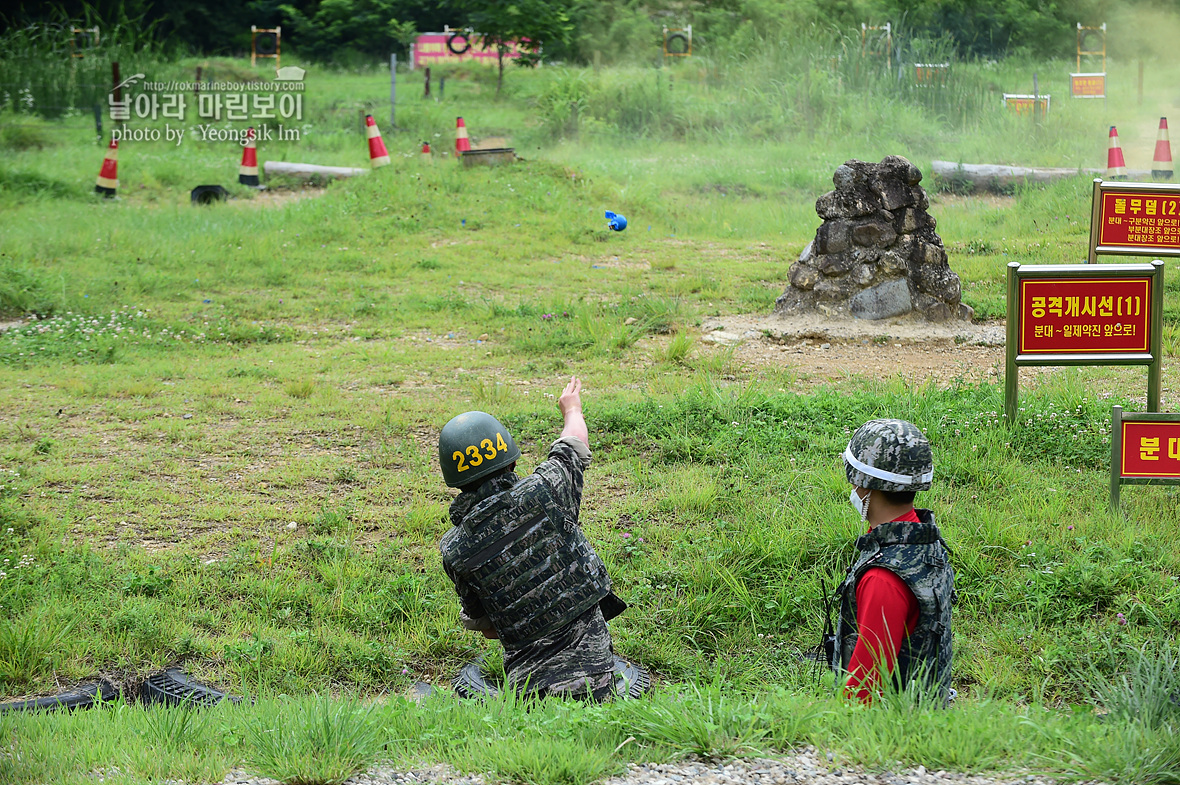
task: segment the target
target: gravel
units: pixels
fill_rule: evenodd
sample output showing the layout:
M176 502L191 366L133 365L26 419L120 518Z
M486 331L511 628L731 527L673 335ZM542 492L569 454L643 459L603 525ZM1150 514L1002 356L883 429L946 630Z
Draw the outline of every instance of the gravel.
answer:
M876 785L1053 785L1056 781L1046 777L1015 772L986 775L968 775L956 772L928 771L922 766L912 769L868 773L858 767L842 767L832 756L809 747L779 758L759 758L722 761L713 761L690 758L671 763L651 764L629 764L626 774L602 780L602 785L852 785L860 783ZM492 775L463 774L444 764L408 770L380 766L348 779L349 785L399 785L410 783L437 785L488 785L501 781ZM231 771L222 785L280 785L274 780L253 777L243 771Z

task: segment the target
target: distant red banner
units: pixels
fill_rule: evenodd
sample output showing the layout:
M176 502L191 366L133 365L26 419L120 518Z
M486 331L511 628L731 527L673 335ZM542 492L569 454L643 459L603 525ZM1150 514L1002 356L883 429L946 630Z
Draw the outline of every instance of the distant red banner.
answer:
M415 68L447 63L455 63L471 61L489 65L496 65L498 61L496 46L490 46L486 49L482 48L482 41L477 33L468 35L459 31L445 33L420 34L413 44L413 60ZM505 55L505 59L516 59L522 55L518 44L512 43Z
M1115 248L1170 249L1180 250L1180 193L1151 192L1139 190L1120 191L1116 189L1103 188L1100 212L1098 246Z
M1071 96L1075 98L1105 98L1105 73L1079 73L1071 75Z
M1124 278L1027 278L1020 281L1020 321L1019 354L1047 354L1142 353L1148 351L1151 319L1151 277L1128 277Z
M1180 478L1180 422L1154 421L1122 421L1122 451L1120 473L1122 477Z

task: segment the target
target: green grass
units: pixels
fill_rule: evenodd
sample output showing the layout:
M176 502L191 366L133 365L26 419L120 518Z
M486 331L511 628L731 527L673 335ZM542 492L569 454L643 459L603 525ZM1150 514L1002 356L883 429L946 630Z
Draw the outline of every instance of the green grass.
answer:
M648 756L736 753L814 743L875 767L899 761L938 767L1047 766L1082 776L1166 781L1177 768L1172 719L1144 721L1124 711L1113 725L1062 708L1093 700L1113 710L1136 699L1088 686L1089 667L1110 651L1111 662L1171 640L1180 615L1176 496L1171 488L1128 488L1122 516L1106 510L1109 405L1141 408L1142 370L1059 369L1024 390L1020 423L1004 425L999 384L922 385L858 374L824 384L787 368L752 368L737 352L693 340L705 316L769 312L793 260L818 227L813 205L841 160L904 153L925 169L931 159L1099 166L1109 119L1161 114L1121 93L1107 104L1060 101L1036 133L980 103L956 120L905 96L884 102L813 78L807 100L784 83L753 96L754 77L789 67L765 55L744 84L737 63L698 61L655 70L512 72L500 102L486 73L455 73L440 104L415 95L416 74L400 75L399 132L385 131L395 165L277 203L233 184L240 149L207 143L123 146L119 202L91 198L101 153L83 116L0 136L8 157L0 169L0 316L36 316L0 337L0 697L41 693L104 670L138 674L169 664L259 701L258 706L173 717L111 707L89 715L3 720L22 755L0 760L13 781L74 781L112 765L115 740L133 739L126 776L215 780L243 761L275 773L283 750L298 750L283 778L333 779L379 758L438 761L544 782L583 782ZM378 705L297 696L400 693L418 678L441 680L492 645L460 629L456 599L437 559L450 493L436 470L436 431L457 411L486 407L510 426L531 469L559 431L553 396L572 372L581 376L594 453L581 520L631 609L611 625L618 651L649 666L667 687L653 703L587 709ZM938 481L920 500L936 510L957 568L955 681L964 703L952 713L863 712L821 699L795 654L814 645L821 629L820 579L832 584L850 560L857 533L838 456L855 426L878 415L910 418L932 437ZM1004 264L1073 262L1085 255L1090 182L1082 177L996 199L932 193L932 213L979 318L1004 316ZM302 142L262 148L266 158L364 166L358 114L387 100L387 74L318 72ZM416 156L421 138L448 140L460 112L475 136L509 135L525 160L508 169L470 170ZM1174 321L1180 280L1168 270L1165 399L1176 389ZM552 128L553 95L586 82L577 128ZM199 211L186 202L191 186L226 182L235 198ZM962 101L986 79L1015 86L1025 63L977 67ZM1059 95L1066 64L1041 65L1042 83ZM604 209L628 215L627 233L605 231ZM1149 77L1148 98L1167 90L1164 68Z

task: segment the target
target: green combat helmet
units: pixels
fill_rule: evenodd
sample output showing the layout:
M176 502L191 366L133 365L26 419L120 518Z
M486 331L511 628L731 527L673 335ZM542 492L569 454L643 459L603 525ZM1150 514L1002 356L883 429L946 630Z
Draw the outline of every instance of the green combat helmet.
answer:
M894 492L923 491L930 488L933 476L933 457L929 442L921 430L909 422L897 419L880 419L867 422L854 433L843 454L847 479L852 484L863 488Z
M520 457L521 453L509 432L496 418L484 412L470 411L454 417L442 429L439 439L439 460L445 482L450 487L466 486L512 464Z

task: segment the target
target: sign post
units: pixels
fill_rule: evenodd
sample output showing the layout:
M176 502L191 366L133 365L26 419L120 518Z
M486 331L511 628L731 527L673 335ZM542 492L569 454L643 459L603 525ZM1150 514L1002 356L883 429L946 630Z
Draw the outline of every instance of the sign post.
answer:
M1160 413L1124 413L1122 407L1115 405L1112 410L1110 504L1112 511L1120 508L1120 485L1180 485L1180 414Z
M1024 366L1071 366L1146 365L1148 369L1147 409L1152 412L1159 412L1162 374L1163 261L1155 260L1149 264L1073 265L1025 265L1009 262L1007 276L1007 326L1005 388L1005 413L1009 424L1016 422L1018 395L1018 368Z

